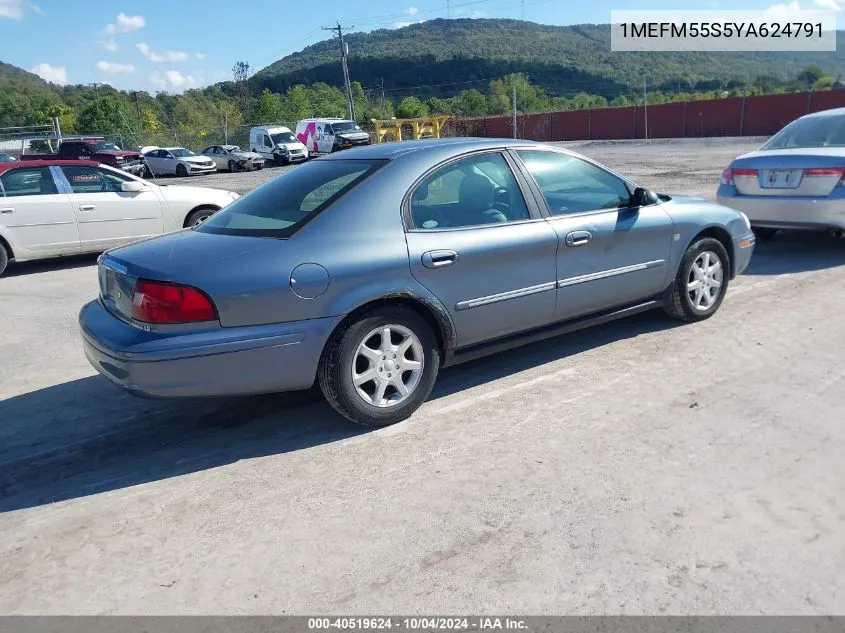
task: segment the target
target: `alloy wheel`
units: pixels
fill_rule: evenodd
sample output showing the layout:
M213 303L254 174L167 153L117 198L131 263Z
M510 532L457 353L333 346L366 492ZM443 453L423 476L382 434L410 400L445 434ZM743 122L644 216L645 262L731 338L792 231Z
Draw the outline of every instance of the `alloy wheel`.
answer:
M354 355L351 369L353 384L357 393L367 404L382 408L392 407L406 400L418 386L423 375L424 355L422 344L416 334L404 326L389 324L370 331L360 342Z
M724 269L720 257L712 251L705 251L700 253L693 263L687 279L687 290L690 301L695 310L703 312L707 311L716 303L722 291L724 275Z

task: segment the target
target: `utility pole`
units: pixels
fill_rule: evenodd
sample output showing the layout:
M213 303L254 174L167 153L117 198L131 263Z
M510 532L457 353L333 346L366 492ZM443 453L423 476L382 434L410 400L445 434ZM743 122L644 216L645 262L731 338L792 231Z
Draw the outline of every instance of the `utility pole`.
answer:
M647 91L646 76L644 73L643 80L644 102L644 138L648 140L648 127L647 104Z
M447 8L447 19L451 19L450 1L451 0L446 0Z
M512 86L512 124L513 138L517 138L517 113L516 90L516 86L514 83Z
M521 0L521 18L523 22L525 19L525 4L524 0Z
M322 30L337 32L340 41L342 68L348 104L348 113L350 120L355 121L354 101L353 100L347 62L348 53L348 49L343 37L343 28L338 21L336 27L322 27ZM354 28L350 26L346 29Z
M381 100L382 112L383 116L386 116L386 103L384 86L383 77L381 79Z

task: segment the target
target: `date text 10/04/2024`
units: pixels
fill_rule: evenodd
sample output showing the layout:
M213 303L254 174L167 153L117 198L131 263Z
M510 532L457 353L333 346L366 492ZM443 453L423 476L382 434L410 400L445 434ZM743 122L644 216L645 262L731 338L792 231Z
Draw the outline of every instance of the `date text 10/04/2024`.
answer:
M443 630L527 630L527 623L520 618L500 617L421 617L337 617L309 618L307 626L309 630Z

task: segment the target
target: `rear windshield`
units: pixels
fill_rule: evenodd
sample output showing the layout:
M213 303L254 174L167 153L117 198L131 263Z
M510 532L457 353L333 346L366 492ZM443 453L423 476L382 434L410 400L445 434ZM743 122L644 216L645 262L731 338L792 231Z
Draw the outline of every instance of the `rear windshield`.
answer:
M247 235L282 238L289 237L312 218L390 161L388 160L318 160L307 163L268 182L224 208L196 228L200 232L235 235Z
M798 148L845 147L845 115L830 115L826 116L812 117L799 119L788 125L773 137L769 142L764 145L763 150L772 150Z

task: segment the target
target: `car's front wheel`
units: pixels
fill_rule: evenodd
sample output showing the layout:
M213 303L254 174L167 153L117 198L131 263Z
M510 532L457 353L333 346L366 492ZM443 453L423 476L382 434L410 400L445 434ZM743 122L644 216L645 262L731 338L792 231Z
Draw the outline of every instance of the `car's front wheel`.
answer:
M318 369L318 380L325 398L332 407L349 420L366 426L381 427L397 423L407 418L422 405L430 393L438 374L440 363L440 352L435 335L425 319L412 310L401 306L376 309L363 315L329 340Z
M709 318L719 309L728 287L730 274L730 264L729 257L723 245L717 239L706 237L694 242L685 253L676 276L666 310L671 317L686 321L699 321Z
M8 263L8 255L4 246L1 242L0 244L0 277L4 273L7 267Z
M234 160L229 160L228 164L228 168L230 172L234 173L238 171L239 171L238 165L236 161Z
M186 177L188 174L187 168L184 165L180 164L176 166L176 175L179 177Z

